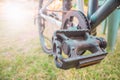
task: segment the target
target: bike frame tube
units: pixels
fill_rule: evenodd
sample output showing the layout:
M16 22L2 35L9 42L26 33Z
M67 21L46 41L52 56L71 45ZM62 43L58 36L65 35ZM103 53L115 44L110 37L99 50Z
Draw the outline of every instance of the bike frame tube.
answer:
M90 20L91 28L93 29L97 27L105 18L109 16L109 14L111 14L120 4L120 0L108 0L94 13L93 13L89 20Z
M62 10L65 11L69 11L72 7L71 1L73 0L63 0L62 5ZM62 22L64 18L64 17L66 14L67 13L63 13L62 16Z
M89 20L90 18L90 17L98 8L98 0L89 0L89 2L88 7L89 5L88 10L88 16L87 16Z
M43 3L43 0L39 0L39 3ZM43 8L41 7L43 6L39 4L39 9Z
M77 4L77 10L78 10L84 13L84 0L76 0Z
M62 22L51 17L47 15L46 15L40 11L39 12L41 16L42 17L49 22L50 22L60 27L61 27L62 23Z

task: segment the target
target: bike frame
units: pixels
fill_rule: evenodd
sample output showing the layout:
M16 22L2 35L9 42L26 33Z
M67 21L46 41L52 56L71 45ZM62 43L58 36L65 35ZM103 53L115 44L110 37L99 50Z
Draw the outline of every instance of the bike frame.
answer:
M99 0L89 0L89 12L88 10L89 14L88 12L89 16L88 15L90 22L90 24L92 29L96 27L107 17L120 5L120 0L107 0L101 7L97 9L98 5L97 7L98 1Z
M108 17L120 4L120 0L107 0L99 9L98 6L98 0L89 0L88 11L88 16L87 16L89 21L90 21L91 30L92 29L96 28L106 17ZM52 23L56 24L56 25L61 27L62 23L62 21L58 20L55 19L45 14L40 10L39 13L41 14L41 18L42 17L46 20ZM72 5L70 2L72 1L70 0L63 0L63 11L67 11L71 9L68 7L70 9L65 10L64 6L66 5L65 2L67 3L70 3L69 5L69 6ZM78 8L78 10L82 10L80 8L84 6L81 4L77 4ZM77 2L80 2L80 0L77 0ZM66 14L63 14L63 18L64 16ZM83 10L82 12L84 12Z
M55 63L57 67L62 69L79 68L87 67L88 66L99 63L104 59L107 54L107 53L105 50L107 43L105 39L104 38L100 38L92 35L95 35L96 31L95 31L97 26L111 13L120 5L120 0L107 0L102 6L98 8L98 0L89 0L88 11L87 17L83 14L84 12L83 6L84 8L83 2L84 0L77 0L77 10L72 10L72 0L62 0L62 11L50 10L47 9L47 7L55 0L47 0L49 1L44 3L46 3L43 7L43 0L39 0L42 2L40 4L39 19L40 40L42 45L43 50L47 53L52 54L54 57ZM43 32L45 28L45 21L56 24L57 26L61 27L61 30L59 30L55 31L54 35L52 35L52 48L50 48L50 49L46 47ZM78 20L78 26L74 26L73 17L76 17ZM62 19L58 18L60 17L56 15L56 12L62 12ZM85 51L88 51L92 54L87 55L84 55ZM66 59L63 55L64 54L68 57ZM52 14L48 12L48 14L47 11L52 11ZM62 53L63 50L64 53ZM43 19L40 18L45 18ZM87 19L88 17L88 21ZM64 30L65 29L67 30Z

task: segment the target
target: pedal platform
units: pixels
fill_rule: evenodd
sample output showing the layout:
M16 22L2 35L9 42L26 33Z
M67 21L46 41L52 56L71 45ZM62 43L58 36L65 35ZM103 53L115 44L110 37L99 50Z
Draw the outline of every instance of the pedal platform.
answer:
M53 54L55 58L55 63L58 68L64 69L77 68L77 69L85 67L96 64L101 62L101 60L103 60L107 54L107 52L105 50L107 44L105 40L102 38L98 38L94 36L90 35L89 31L87 30L59 30L60 31L56 31L53 37ZM87 55L84 55L88 50L91 53Z

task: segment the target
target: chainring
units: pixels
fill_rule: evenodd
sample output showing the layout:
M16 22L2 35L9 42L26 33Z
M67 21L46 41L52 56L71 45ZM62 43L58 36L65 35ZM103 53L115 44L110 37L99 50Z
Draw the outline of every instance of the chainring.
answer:
M74 18L77 18L78 20L79 21L77 27L76 25L76 29L86 29L90 30L90 26L89 22L87 18L81 11L71 10L70 12L69 10L63 19L62 25L61 29L68 29L72 27L75 27L73 23Z

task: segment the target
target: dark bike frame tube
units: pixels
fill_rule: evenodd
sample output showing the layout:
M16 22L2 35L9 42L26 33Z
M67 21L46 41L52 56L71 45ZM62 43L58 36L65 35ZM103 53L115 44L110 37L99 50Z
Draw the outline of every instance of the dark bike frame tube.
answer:
M62 6L62 10L65 11L69 11L72 7L72 0L63 0ZM66 13L63 13L62 16L62 22L64 18Z
M89 20L90 18L90 16L97 10L98 6L98 0L89 0L89 2L88 7L89 5L88 10L88 16L87 16Z
M108 15L109 17L109 13L110 15L120 4L120 0L108 0L94 13L93 13L89 20L90 20L91 28L93 29L97 27Z

